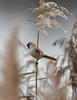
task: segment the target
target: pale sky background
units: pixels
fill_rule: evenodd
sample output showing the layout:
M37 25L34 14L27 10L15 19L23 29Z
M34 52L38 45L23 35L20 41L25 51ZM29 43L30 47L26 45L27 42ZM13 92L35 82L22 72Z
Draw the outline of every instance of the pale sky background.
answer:
M31 27L27 27L28 24L27 19L32 18L33 18L33 14L27 9L32 7L32 1L36 3L34 4L37 4L38 0L0 0L0 42L1 46L4 46L6 43L6 37L8 37L11 32L11 31L16 24L16 23L19 24L20 28L20 38L23 43L30 41L36 42L36 35L37 31L35 26L34 28L34 25L29 26ZM56 3L57 3L62 6L66 7L72 14L72 16L69 16L69 19L67 21L60 19L63 25L67 31L67 33L64 33L62 30L54 28L53 30L51 29L49 29L48 34L48 36L47 36L43 33L41 31L40 36L40 47L46 54L51 55L57 54L58 52L58 48L54 47L52 49L51 43L52 45L52 42L60 37L66 36L70 36L69 35L71 32L72 27L74 22L75 22L75 17L77 14L76 12L77 8L77 0L55 0ZM48 0L50 1L52 1L50 0ZM53 2L54 0L52 0ZM54 51L54 54L53 53Z

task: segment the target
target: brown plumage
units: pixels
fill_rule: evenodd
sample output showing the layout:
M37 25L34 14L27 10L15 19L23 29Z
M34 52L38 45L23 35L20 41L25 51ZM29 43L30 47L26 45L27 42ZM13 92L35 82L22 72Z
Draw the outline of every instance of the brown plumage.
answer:
M44 54L42 50L39 50L41 49L37 47L37 45L32 42L30 42L25 46L27 46L29 50L29 54L33 57L37 59L45 58L55 61L57 61L57 59L53 57L51 57L47 55Z
M45 55L42 57L55 61L57 61L57 59L53 57L46 55Z

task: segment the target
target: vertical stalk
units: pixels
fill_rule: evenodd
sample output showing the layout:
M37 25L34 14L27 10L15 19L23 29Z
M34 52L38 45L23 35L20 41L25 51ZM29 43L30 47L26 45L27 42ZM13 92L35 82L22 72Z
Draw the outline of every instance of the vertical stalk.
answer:
M38 60L36 58L36 76L35 74L36 82L36 87L35 85L36 91L36 97L37 95L37 87L38 83L37 85L37 80L38 68Z
M37 80L38 68L38 59L36 59L36 75L35 76L36 84L35 89L36 87L36 97L37 95L37 89L38 85ZM37 38L37 49L39 45L39 31L38 29ZM37 100L37 96L36 99Z
M37 48L39 45L39 31L38 29L37 38Z

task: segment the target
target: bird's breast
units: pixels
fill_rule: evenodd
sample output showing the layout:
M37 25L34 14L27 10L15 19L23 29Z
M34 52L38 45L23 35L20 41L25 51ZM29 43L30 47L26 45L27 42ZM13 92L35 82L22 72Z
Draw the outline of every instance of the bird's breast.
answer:
M39 49L35 48L34 48L29 51L29 52L31 56L37 59L40 59L43 55L43 54Z

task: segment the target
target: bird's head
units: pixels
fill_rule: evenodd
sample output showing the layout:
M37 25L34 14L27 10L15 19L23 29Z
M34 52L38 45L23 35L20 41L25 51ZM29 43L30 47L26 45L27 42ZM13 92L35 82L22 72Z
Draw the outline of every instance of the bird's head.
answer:
M30 49L34 47L36 45L32 42L28 42L26 45L28 49Z

